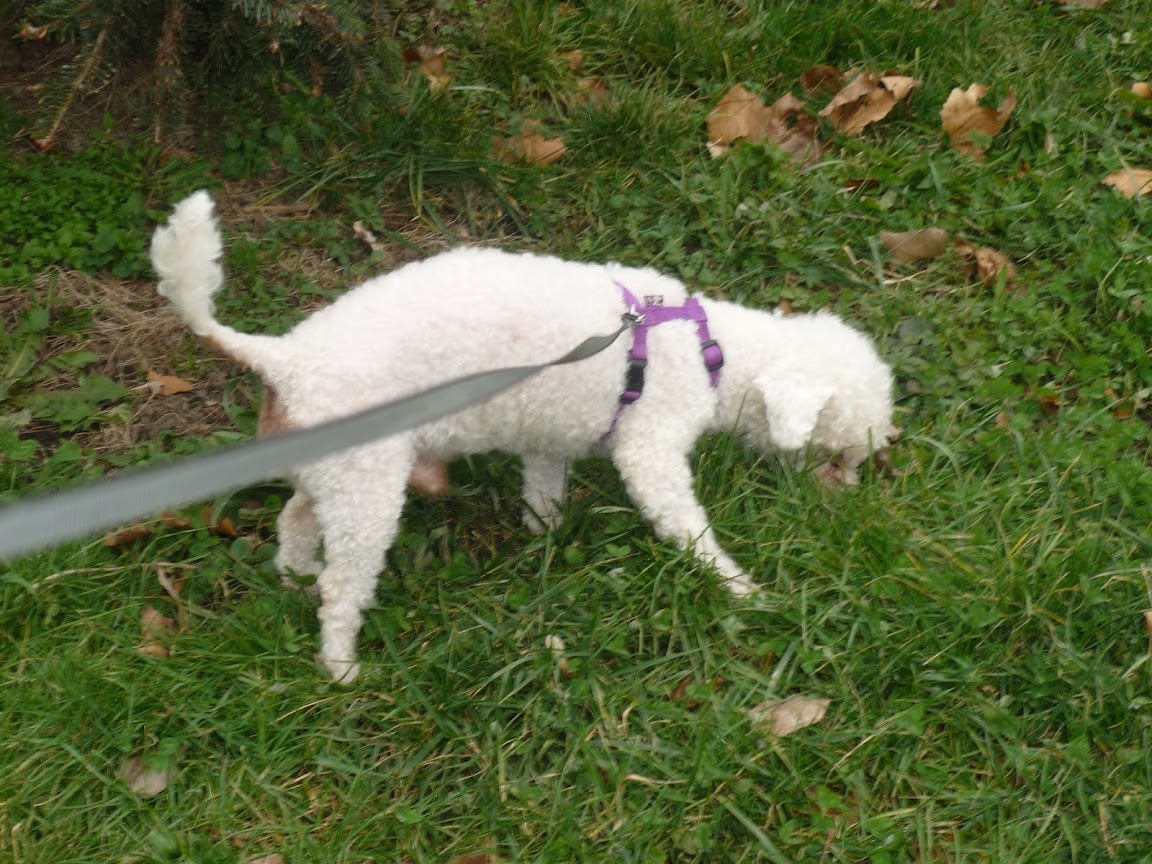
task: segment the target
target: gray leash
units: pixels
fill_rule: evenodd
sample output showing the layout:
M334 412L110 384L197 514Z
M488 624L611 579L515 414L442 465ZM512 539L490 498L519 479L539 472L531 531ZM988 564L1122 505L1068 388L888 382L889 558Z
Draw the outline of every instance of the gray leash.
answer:
M492 397L548 367L577 362L605 350L634 323L634 316L625 314L620 328L610 335L591 337L557 360L541 364L505 368L466 376L351 416L276 437L251 442L166 465L123 474L74 489L15 502L0 510L0 561L8 562L27 554L114 527L170 507L175 507L276 477L340 451L374 441L441 418Z

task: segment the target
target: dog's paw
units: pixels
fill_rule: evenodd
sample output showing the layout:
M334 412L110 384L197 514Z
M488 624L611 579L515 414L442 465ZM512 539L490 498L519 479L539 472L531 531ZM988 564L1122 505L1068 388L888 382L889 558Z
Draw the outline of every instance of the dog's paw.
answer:
M562 525L564 520L563 516L559 514L546 514L541 516L528 509L523 512L523 521L526 527L534 534L540 535L558 530Z
M348 685L354 682L360 673L360 664L352 660L340 660L326 657L319 655L317 659L337 684Z
M741 573L733 576L728 577L724 580L724 584L734 597L743 598L749 597L760 590L760 586L756 583L746 574Z
M319 575L323 568L323 564L315 559L296 560L284 554L282 549L275 557L274 562L277 570L281 575L281 582L284 587L293 590L300 590L314 594L319 590L314 585L304 585L297 581L295 577L314 577Z
M295 579L293 575L285 574L281 576L281 585L288 590L299 591L309 595L318 596L319 592L318 584L303 584Z

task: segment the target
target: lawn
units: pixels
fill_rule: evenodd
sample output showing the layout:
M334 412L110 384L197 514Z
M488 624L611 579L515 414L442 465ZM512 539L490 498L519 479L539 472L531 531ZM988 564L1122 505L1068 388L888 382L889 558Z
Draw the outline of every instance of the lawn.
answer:
M872 335L896 373L898 440L888 470L867 470L858 488L832 489L806 473L754 458L725 435L699 445L698 490L723 543L764 587L738 602L688 556L655 539L606 461L580 462L564 527L543 538L520 527L517 464L497 454L454 464L450 497L412 500L360 642L364 672L352 687L333 685L317 666L316 599L282 589L272 567L275 516L289 490L274 481L114 533L36 554L0 569L0 860L23 864L472 862L1137 862L1152 860L1152 622L1151 358L1152 204L1104 183L1114 173L1151 167L1152 103L1131 86L1152 79L1152 7L1140 0L1111 0L1095 10L1033 0L756 2L447 2L389 6L400 71L378 108L352 116L336 96L283 86L274 104L236 108L226 134L165 150L111 116L80 150L35 154L18 135L24 108L0 108L0 461L3 502L136 466L179 458L253 434L257 388L159 313L144 251L152 227L177 198L203 185L217 192L230 244L220 316L241 329L279 331L365 275L462 242L661 267L709 295L801 312L830 308ZM769 143L741 143L713 159L708 116L737 83L769 105L791 92L807 112L786 122L824 145L803 163ZM911 77L917 86L856 136L818 114L832 97L801 86L814 66ZM941 128L941 106L977 82L990 115L1015 94L1000 130L978 133L964 153ZM749 717L758 704L796 696L829 701L823 719L780 738ZM897 260L880 235L928 228L947 231L947 243L916 263ZM500 158L535 133L566 148L549 165ZM148 387L149 370L196 384L171 397ZM977 271L974 249L992 249L1013 265Z

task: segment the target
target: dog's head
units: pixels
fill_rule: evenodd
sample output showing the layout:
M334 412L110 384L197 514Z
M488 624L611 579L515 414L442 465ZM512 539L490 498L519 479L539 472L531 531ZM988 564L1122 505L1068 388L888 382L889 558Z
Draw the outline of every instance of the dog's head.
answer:
M810 457L825 461L836 468L827 476L843 483L855 483L857 467L871 455L884 452L900 431L893 425L892 377L888 366L879 359L871 345L862 343L859 350L825 364L809 363L765 373L756 379L756 387L761 403L768 448L803 465Z

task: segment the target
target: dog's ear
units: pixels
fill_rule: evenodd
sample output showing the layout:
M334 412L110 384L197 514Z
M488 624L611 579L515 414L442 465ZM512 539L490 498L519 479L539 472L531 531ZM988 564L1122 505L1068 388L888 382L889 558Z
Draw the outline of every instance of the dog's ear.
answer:
M755 382L762 397L769 427L769 439L773 446L785 451L796 451L805 447L809 442L815 429L820 413L833 395L833 388L807 378L795 377L760 376Z

